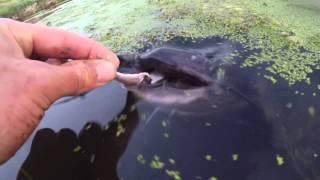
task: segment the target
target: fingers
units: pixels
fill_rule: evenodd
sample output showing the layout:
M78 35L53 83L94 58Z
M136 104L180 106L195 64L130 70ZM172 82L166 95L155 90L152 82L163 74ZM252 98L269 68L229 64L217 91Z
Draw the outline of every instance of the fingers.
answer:
M50 73L51 79L53 79L50 84L51 88L50 93L53 93L49 96L55 100L63 96L78 95L103 85L111 81L115 78L116 70L114 66L111 62L104 60L92 60L88 61L84 60L78 60L66 63L60 66L52 66L55 70Z
M48 58L67 59L104 59L109 61L115 65L116 69L119 65L119 61L116 55L106 48L100 43L96 42L95 41L78 35L70 32L66 32L55 28L51 28L44 26L36 24L31 24L19 22L11 20L5 20L1 19L0 23L6 23L8 26L11 32L27 57L35 56L44 59Z

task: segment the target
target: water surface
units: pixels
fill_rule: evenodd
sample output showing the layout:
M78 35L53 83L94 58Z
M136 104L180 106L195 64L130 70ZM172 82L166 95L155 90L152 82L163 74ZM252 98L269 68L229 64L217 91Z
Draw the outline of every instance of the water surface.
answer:
M207 57L208 61L212 61L211 66L218 66L213 62L221 60L235 51L239 52L237 56L233 56L234 63L218 63L219 67L224 71L223 82L234 90L223 87L221 92L217 93L213 87L207 87L211 93L204 99L205 103L194 102L181 106L168 106L136 99L133 95L120 87L118 83L113 83L86 95L51 107L34 134L11 160L0 167L0 179L58 179L98 179L102 180L113 179L135 180L150 179L158 180L173 179L211 179L232 180L236 179L251 180L288 179L292 180L309 179L318 179L320 166L319 161L320 145L319 141L320 125L318 111L320 107L319 94L319 88L316 81L308 85L303 83L289 86L286 81L279 81L275 84L263 77L264 67L246 68L241 68L240 64L251 52L246 50L239 44L219 38L210 38L194 42L190 41L182 41L178 38L164 45L179 48L190 49L201 52L216 52ZM218 71L212 70L210 74L214 80L217 76ZM314 72L311 76L320 77L319 72Z

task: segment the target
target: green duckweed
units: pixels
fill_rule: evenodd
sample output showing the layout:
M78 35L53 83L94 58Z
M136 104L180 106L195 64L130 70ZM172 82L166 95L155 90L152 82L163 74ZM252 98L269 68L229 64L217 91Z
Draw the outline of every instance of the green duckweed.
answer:
M116 52L133 52L142 47L146 42L161 41L167 41L177 36L194 39L199 39L211 36L219 36L241 43L249 50L259 49L260 53L252 54L243 62L242 67L252 67L267 63L265 77L275 84L280 79L285 79L290 86L300 81L310 85L310 75L318 66L320 55L320 17L319 10L310 10L309 6L313 8L320 8L297 0L288 1L268 0L240 0L236 1L228 0L200 0L196 1L190 0L139 0L99 1L83 0L81 1L72 1L61 6L60 9L42 20L42 23L81 33L87 36L97 39ZM92 8L96 11L86 11ZM236 53L230 56L239 56Z
M278 166L282 166L285 162L283 157L279 155L276 155L276 161Z
M166 172L168 176L175 180L182 180L181 176L179 171L169 170L167 168Z
M150 163L150 167L154 169L163 169L165 165L165 163L163 162L161 162L160 157L156 155L155 154L154 158Z

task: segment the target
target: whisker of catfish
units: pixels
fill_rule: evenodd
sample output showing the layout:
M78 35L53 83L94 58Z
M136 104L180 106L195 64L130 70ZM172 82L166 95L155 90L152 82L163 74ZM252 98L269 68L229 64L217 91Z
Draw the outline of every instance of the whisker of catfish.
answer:
M156 107L150 115L146 121L145 124L144 128L146 128L146 127L152 119L160 109L160 107Z

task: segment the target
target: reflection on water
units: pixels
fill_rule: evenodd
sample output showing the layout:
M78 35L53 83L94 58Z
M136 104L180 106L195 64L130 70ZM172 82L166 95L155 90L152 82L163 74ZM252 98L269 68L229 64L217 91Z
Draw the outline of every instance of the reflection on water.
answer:
M218 38L212 38L195 42L183 42L178 39L169 43L171 47L189 49L194 52L211 55L205 58L208 62L206 66L217 67L202 72L210 76L216 84L206 87L209 93L203 99L187 104L162 104L161 101L153 102L142 100L137 100L129 93L125 107L115 120L110 123L102 121L85 125L79 134L70 124L65 125L60 121L60 126L67 128L56 133L52 131L50 126L44 129L38 130L32 141L31 151L23 154L26 158L22 164L16 164L21 168L18 176L18 180L31 179L98 179L102 180L117 179L132 180L151 179L160 180L171 179L232 180L236 179L253 180L288 179L292 180L309 179L317 179L320 174L320 166L319 161L320 145L319 141L320 125L318 112L320 107L318 83L313 81L311 85L299 84L289 87L286 82L279 81L275 85L263 77L264 73L263 67L240 69L240 62L250 53L237 44ZM223 58L236 50L241 54L234 57L235 64L226 63ZM159 93L159 89L143 89L144 93L148 93L153 96ZM122 101L108 101L115 105ZM315 71L314 76L320 77L320 73ZM65 103L66 105L81 100L76 100ZM95 96L103 98L103 93ZM55 121L52 114L50 121ZM222 78L218 73L224 72ZM91 110L95 109L91 102ZM81 110L75 112L81 115ZM115 93L118 91L104 91ZM95 113L104 113L100 110ZM162 87L157 87L170 92ZM106 110L112 108L108 106Z
M77 135L88 121L93 121L101 125L105 125L115 117L123 108L125 104L126 98L126 91L120 87L117 83L112 83L108 85L93 91L85 95L84 97L76 98L74 100L67 103L52 106L46 113L43 119L33 134L28 140L21 148L16 154L16 155L3 165L0 166L0 180L11 180L16 179L18 173L20 168L27 157L30 151L31 145L35 135L39 130L45 128L49 128L58 133L61 129L69 129L74 131ZM51 155L54 157L54 154Z
M26 159L21 168L17 179L21 180L36 179L68 180L109 179L119 179L117 173L117 164L125 149L132 133L138 123L138 115L136 110L130 110L135 101L132 95L129 95L127 99L127 104L123 112L129 116L130 120L124 121L116 121L112 122L106 127L102 127L96 123L87 123L82 129L78 137L74 131L70 129L63 129L56 133L48 128L39 130L36 134L33 140L31 149L27 159ZM121 135L116 136L118 128L120 122L122 126L126 128L126 133Z

